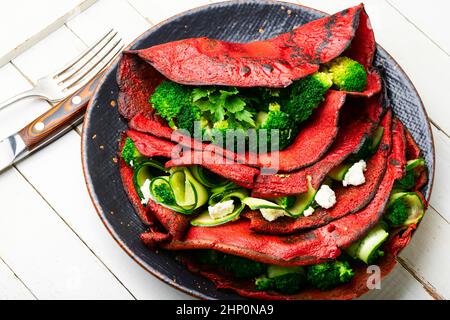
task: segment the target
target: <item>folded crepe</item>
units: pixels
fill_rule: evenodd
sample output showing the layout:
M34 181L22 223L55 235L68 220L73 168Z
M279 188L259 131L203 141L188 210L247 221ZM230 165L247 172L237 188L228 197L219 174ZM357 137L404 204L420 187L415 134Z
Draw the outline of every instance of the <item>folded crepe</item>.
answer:
M338 166L360 150L368 139L380 125L384 128L382 139L377 151L367 162L366 183L360 187L336 188L337 205L330 209L319 209L311 217L283 218L270 223L262 218L259 212L245 211L239 220L212 228L196 227L190 224L193 217L181 214L162 206L151 200L144 206L135 188L132 169L121 158L120 171L124 187L135 209L149 229L140 239L151 248L160 248L180 252L180 259L189 269L210 279L220 288L233 290L245 297L263 299L352 299L368 291L366 269L362 264L356 266L354 279L349 283L328 291L308 289L294 295L286 296L279 293L257 291L253 282L237 280L220 270L198 264L191 256L190 251L211 249L265 263L283 266L307 266L336 259L352 244L363 238L383 217L396 181L404 177L407 160L417 159L421 152L411 135L395 117L380 93L382 89L381 77L372 65L376 46L373 31L362 4L328 17L317 20L269 40L240 44L204 38L188 39L124 53L120 63L117 77L119 85L119 112L129 123L129 130L125 133L120 145L121 151L126 137L130 138L143 156L167 159L166 167L199 165L232 182L251 191L253 197L268 198L301 194L308 191L308 176L313 187L318 189L332 169ZM279 174L265 174L261 169L270 167L270 154L240 154L175 133L150 107L149 99L157 86L166 79L185 85L218 85L244 87L284 87L319 70L320 66L344 54L364 65L368 75L368 83L365 92L342 92L330 90L322 104L304 125L292 145L279 153ZM385 255L379 264L383 277L394 268L396 255L408 244L416 225L398 228L384 246ZM427 174L423 171L417 181L416 191L426 184ZM208 160L197 164L198 158Z
M259 41L243 44L226 42L205 38L188 39L159 45L146 49L125 52L121 60L117 77L120 90L118 102L121 115L130 121L130 127L136 130L162 136L169 140L173 132L149 107L148 99L164 78L181 84L196 85L217 85L245 87L285 87L298 80L319 71L320 66L338 57L343 53L362 64L366 69L368 76L367 87L364 92L330 92L320 111L308 122L307 126L288 149L281 152L282 161L277 167L280 172L288 172L308 166L318 161L330 147L337 136L339 112L345 101L347 95L370 97L380 92L382 87L381 78L377 71L372 67L376 45L373 31L363 5L359 5L329 17L313 21L298 28L269 40ZM225 150L226 156L242 163L262 168L272 166L270 159L272 155L238 155Z

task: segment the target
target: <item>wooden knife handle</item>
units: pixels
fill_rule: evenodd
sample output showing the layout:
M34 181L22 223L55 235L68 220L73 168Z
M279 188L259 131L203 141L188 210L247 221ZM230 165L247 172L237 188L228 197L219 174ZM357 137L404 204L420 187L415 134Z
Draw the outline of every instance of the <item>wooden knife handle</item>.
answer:
M25 143L29 151L33 151L34 149L38 148L53 138L57 137L72 126L83 117L88 104L97 85L103 73L101 73L80 90L70 97L52 108L21 130L20 129L19 134Z

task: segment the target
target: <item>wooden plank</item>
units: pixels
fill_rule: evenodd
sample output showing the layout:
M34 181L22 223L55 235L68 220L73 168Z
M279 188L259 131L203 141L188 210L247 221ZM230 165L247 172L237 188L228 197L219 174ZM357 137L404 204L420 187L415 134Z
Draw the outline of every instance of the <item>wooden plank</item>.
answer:
M450 264L450 255L448 255L448 245L450 242L450 226L434 209L430 208L412 240L405 250L401 253L400 257L405 265L412 271L415 276L428 286L430 290L437 296L440 296L446 299L450 299L450 275L448 271Z
M59 28L66 22L68 18L83 11L93 4L97 0L61 0L57 1L49 0L34 1L22 0L16 0L2 5L0 12L0 39L2 39L2 44L0 48L0 66L2 66L22 53L49 34Z
M12 133L19 130L49 108L49 105L45 102L35 99L25 100L15 104L2 111L1 110L0 140L4 139ZM4 101L14 95L31 88L31 84L24 78L20 74L12 64L8 64L1 68L0 69L0 87L3 88L0 92L0 101Z
M433 208L448 222L450 222L450 202L448 202L448 197L450 193L450 184L447 182L450 181L450 138L441 131L433 126L433 130L436 152L436 169L435 180L431 200L430 202Z
M88 10L69 21L66 25L87 44L94 43L99 36L112 28L120 33L127 44L131 42L151 26L149 22L136 12L136 10L125 0L100 0Z
M28 290L18 277L14 274L4 262L0 258L0 300L36 300L32 293Z
M86 45L65 26L63 26L54 32L25 52L13 60L14 65L31 81L34 83L39 79L48 75L55 71L60 69L76 58L86 49ZM99 39L103 34L98 34ZM55 48L62 48L56 51Z
M161 1L157 0L128 0L131 5L151 22L155 24L159 23L165 20L182 12L201 6L206 5L211 2L207 0L190 0L188 1L170 0Z
M136 297L142 299L160 299L187 298L186 296L166 285L150 275L128 257L111 237L98 217L88 195L83 176L80 158L81 150L80 136L74 132L70 133L44 150L18 165L18 169L41 194L71 228L96 255L132 293ZM71 56L75 56L83 50L84 45L79 38L67 28L63 27L24 54L17 58L14 62L21 71L33 81L53 65L53 61L69 61ZM97 33L102 33L104 28L109 28L107 18L117 20L122 12L127 17L127 21L141 21L133 32L132 28L133 24L119 26L121 33L128 35L128 39L132 39L142 31L143 25L147 28L150 24L126 3L122 2L117 5L112 1L106 1L93 7L78 17L69 25L77 31L84 42L88 43L97 37L92 30L101 30ZM55 57L48 53L48 49L61 44L71 49ZM55 187L61 183L61 177L64 177L64 183L70 186L70 192L62 188ZM98 19L84 25L85 15L89 17L98 16ZM39 66L34 63L38 59ZM100 14L104 14L103 19Z
M18 168L36 188L61 217L95 254L128 289L137 299L183 299L188 297L161 282L145 271L136 263L117 245L100 220L90 200L82 173L82 169L80 157L81 151L80 136L74 132L72 132L34 156L19 164ZM62 178L67 188L59 188Z
M399 11L419 29L423 32L444 51L449 55L450 53L450 38L448 32L448 13L450 10L450 2L447 0L435 0L427 4L420 0L386 0L389 3Z
M401 265L397 265L391 274L382 281L380 290L373 290L359 299L360 300L381 300L379 299L388 300L432 300L433 298L415 278L406 270Z
M374 29L377 41L394 57L409 76L416 87L424 102L431 119L448 134L450 133L450 119L447 115L448 104L445 95L450 78L450 62L447 55L433 43L413 25L387 3L384 1L368 0L364 1ZM302 0L301 3L330 13L334 13L347 7L355 5L361 2L360 0L345 0L339 1L317 0Z
M0 199L2 206L0 213L0 254L2 258L39 299L131 299L131 295L124 288L56 214L16 170L12 169L0 174ZM66 186L61 178L60 186ZM70 193L70 186L66 188Z

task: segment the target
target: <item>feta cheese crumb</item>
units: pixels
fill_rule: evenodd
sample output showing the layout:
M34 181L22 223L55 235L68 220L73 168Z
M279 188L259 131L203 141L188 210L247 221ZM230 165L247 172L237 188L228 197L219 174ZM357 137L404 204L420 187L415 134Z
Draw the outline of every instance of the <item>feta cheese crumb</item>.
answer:
M141 187L140 189L141 189L142 194L144 197L141 202L143 205L147 205L151 198L150 187L151 182L148 178Z
M130 162L130 167L134 168L134 162L132 159Z
M285 216L285 212L284 210L276 209L260 209L261 213L264 218L265 219L270 222L272 222L276 220L281 217Z
M367 165L365 161L361 160L360 162L356 163L350 168L345 176L343 181L343 185L344 187L351 186L359 186L365 184L366 180L365 175L364 177L364 172L367 171Z
M305 217L309 217L313 215L315 211L315 210L311 205L309 208L305 210L303 214L304 214Z
M233 200L229 200L229 201L219 203L214 206L210 206L208 209L210 217L215 220L217 220L225 217L233 212L235 208L234 202Z
M319 206L325 209L329 209L333 207L336 203L337 201L335 193L328 185L322 185L315 198L315 200Z

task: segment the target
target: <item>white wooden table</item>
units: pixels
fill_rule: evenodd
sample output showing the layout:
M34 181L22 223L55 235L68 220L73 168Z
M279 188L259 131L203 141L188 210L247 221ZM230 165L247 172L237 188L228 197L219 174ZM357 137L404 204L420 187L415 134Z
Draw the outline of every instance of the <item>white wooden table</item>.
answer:
M89 199L82 173L80 155L80 127L50 146L0 175L0 299L177 299L188 298L150 275L129 258L112 239L100 221ZM425 2L418 0L365 0L367 10L372 20L378 41L395 57L412 79L423 99L433 123L436 147L436 180L430 208L411 244L400 256L400 263L391 276L383 282L381 291L373 291L365 299L450 299L450 200L450 106L448 94L450 85L450 42L448 16L450 0L432 0ZM26 88L42 76L73 58L109 28L114 27L130 42L148 28L177 13L211 2L207 0L15 0L2 2L0 8L0 101ZM51 106L47 103L32 100L20 103L0 114L0 139L18 129ZM298 2L332 13L356 4L358 0L307 0Z

